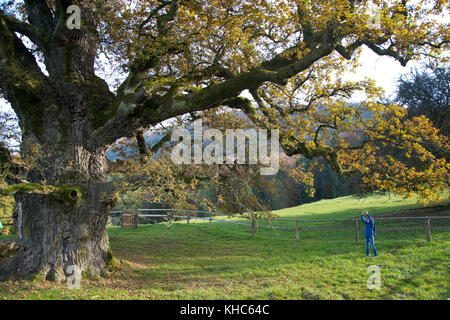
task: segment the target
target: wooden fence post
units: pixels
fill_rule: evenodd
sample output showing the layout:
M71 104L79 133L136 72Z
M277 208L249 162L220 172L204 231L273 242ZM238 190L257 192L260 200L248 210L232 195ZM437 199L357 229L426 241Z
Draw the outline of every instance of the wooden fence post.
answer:
M359 233L359 221L357 220L355 220L355 226L356 240L358 244L360 240Z
M139 215L138 211L135 215L136 224L135 227L137 228L138 227L139 219L138 220L139 216Z
M431 241L432 239L431 234L431 230L430 219L426 219L425 223L426 227L426 231L427 241Z
M212 215L210 212L209 217L209 226L211 229L212 225Z
M255 233L255 221L253 213L251 216L251 233L253 237Z
M300 241L299 226L299 221L296 221L296 241Z
M187 224L191 223L190 222L190 211L187 211Z

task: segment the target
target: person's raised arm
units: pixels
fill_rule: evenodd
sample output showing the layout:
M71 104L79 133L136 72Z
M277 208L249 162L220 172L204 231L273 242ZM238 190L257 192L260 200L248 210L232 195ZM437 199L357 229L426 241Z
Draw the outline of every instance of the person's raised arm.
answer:
M361 219L364 224L367 224L368 222L368 221L364 219L364 213L361 214Z

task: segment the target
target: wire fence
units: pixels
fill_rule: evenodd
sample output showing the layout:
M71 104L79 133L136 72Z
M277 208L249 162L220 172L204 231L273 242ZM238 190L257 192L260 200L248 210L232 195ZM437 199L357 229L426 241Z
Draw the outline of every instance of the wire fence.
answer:
M156 223L165 220L176 220L185 219L187 224L190 224L191 220L201 220L209 222L209 227L212 227L212 222L220 222L250 227L250 232L253 236L257 230L262 228L284 230L295 230L295 237L296 241L300 241L300 235L303 230L349 230L354 232L356 241L360 242L360 232L364 230L364 225L359 218L345 219L287 219L283 218L265 219L248 219L250 222L243 222L242 218L236 221L215 218L215 216L223 216L223 213L215 213L206 211L174 209L138 209L136 213L130 212L115 211L120 214L119 220L116 219L121 227L138 227L140 220L144 219L148 223ZM405 231L424 230L428 241L432 240L431 230L450 230L450 216L425 216L423 217L377 217L376 222L382 221L384 222L380 228L377 223L376 231ZM400 227L396 225L398 221L406 222ZM332 223L332 226L324 226L323 223ZM442 221L439 225L431 222L433 221ZM158 214L158 212L166 212L166 214ZM199 213L207 216L198 216ZM268 224L259 223L262 221ZM273 225L274 222L279 224ZM182 211L183 215L179 214Z
M172 209L138 209L137 212L112 211L109 215L108 225L119 225L122 227L138 227L140 220L145 220L145 224L161 222L165 220L175 220L185 219L187 224L190 224L191 220L201 220L209 222L209 227L212 227L212 222L220 222L250 227L250 232L253 236L257 229L264 228L268 229L289 230L295 230L296 241L300 241L300 234L302 230L349 230L355 232L355 241L360 242L360 232L363 231L363 224L360 219L356 218L348 219L287 219L283 218L265 219L249 219L250 222L236 221L214 218L214 216L223 216L223 214L206 211L196 210ZM387 221L386 226L376 227L376 230L387 231L403 231L424 230L428 241L432 240L431 230L450 230L450 225L443 224L439 225L432 224L432 221L444 220L446 222L450 222L450 216L438 216L408 217L377 217L376 221ZM414 225L410 223L400 227L394 225L396 221L416 222ZM0 217L0 220L12 219L12 217ZM322 226L328 222L332 222L333 226ZM167 212L164 214L157 214L151 212ZM263 224L258 222L265 221L271 224ZM280 225L273 225L272 222L278 222ZM15 225L12 223L2 225L7 226ZM423 222L422 224L417 225L417 222ZM184 213L184 215L176 214L178 213ZM197 216L201 214L205 216Z

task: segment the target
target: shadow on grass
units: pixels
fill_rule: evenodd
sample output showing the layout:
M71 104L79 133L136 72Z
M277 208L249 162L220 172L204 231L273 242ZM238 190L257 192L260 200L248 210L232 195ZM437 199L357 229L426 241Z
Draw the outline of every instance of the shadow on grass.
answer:
M202 273L205 283L219 276L224 278L233 277L243 280L243 275L255 273L270 277L276 277L278 271L289 265L298 266L304 264L320 266L323 261L354 261L365 266L374 262L365 258L363 232L360 242L356 244L354 231L347 232L340 230L329 232L318 230L305 232L300 242L295 242L295 231L290 231L289 238L284 230L279 232L280 236L274 238L274 232L267 230L259 231L253 239L244 226L233 227L224 223L209 228L207 223L194 223L187 225L177 223L171 229L157 225L144 226L134 230L125 230L117 229L111 232L111 245L118 258L125 259L137 264L148 264L148 270L143 270L132 278L139 279L143 276L149 279L160 281L177 279L182 282L199 281L198 274ZM411 231L400 234L392 231L390 236L384 235L377 237L376 245L381 255L402 255L402 250L429 246L425 238L425 232ZM445 240L447 234L440 232L434 234L436 241Z

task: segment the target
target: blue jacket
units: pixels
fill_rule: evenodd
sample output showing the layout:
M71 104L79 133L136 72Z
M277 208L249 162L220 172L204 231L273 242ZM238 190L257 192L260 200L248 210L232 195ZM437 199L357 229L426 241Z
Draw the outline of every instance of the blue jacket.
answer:
M362 221L365 225L365 236L368 237L375 235L375 223L369 214L367 214L369 221L365 220L363 215L361 215L361 219Z

